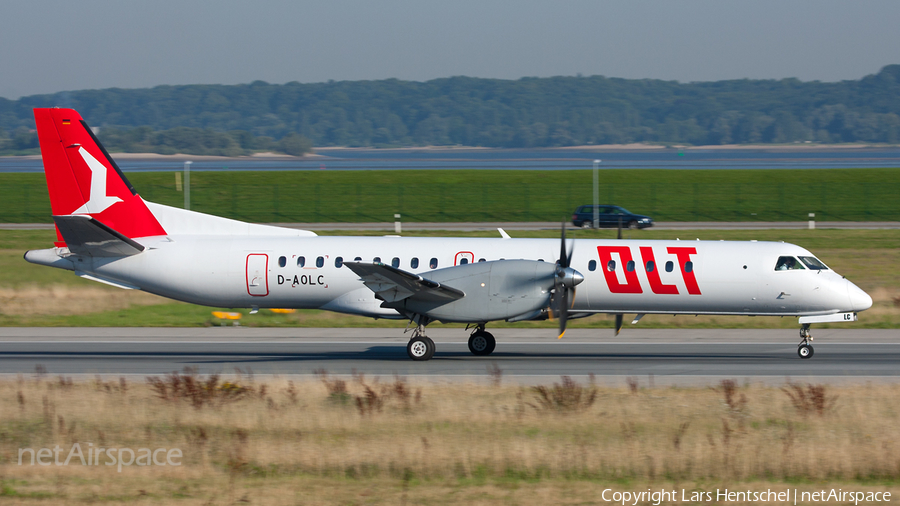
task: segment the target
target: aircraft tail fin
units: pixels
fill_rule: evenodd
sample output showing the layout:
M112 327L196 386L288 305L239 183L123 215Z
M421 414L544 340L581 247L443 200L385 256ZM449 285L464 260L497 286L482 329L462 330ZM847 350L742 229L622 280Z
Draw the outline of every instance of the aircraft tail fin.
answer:
M55 219L60 216L85 215L92 217L127 238L145 237L166 234L166 232L113 160L78 113L74 109L51 108L35 108L34 113L51 204L51 209ZM64 246L66 242L57 222L58 246Z

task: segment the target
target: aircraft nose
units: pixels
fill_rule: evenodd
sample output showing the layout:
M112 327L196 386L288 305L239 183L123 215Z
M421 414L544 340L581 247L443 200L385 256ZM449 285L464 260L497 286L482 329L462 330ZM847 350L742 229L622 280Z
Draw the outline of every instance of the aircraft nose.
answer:
M864 291L848 280L847 285L849 299L852 311L863 311L870 308L873 302L872 298Z

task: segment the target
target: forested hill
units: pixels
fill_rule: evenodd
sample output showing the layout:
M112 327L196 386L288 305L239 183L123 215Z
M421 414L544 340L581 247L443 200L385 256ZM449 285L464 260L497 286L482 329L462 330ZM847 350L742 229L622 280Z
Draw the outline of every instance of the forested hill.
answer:
M315 146L347 145L352 146L455 145L506 147L527 147L646 142L701 144L816 142L900 142L900 65L892 65L859 80L830 83L783 80L738 80L690 83L656 80L635 80L601 77L563 77L504 80L457 77L420 82L395 80L273 84L160 86L149 89L114 89L77 91L25 97L14 101L0 100L0 137L13 138L17 128L33 128L32 107L60 106L77 108L92 126L170 130L179 126L223 132L241 130L276 140L295 133L312 140Z

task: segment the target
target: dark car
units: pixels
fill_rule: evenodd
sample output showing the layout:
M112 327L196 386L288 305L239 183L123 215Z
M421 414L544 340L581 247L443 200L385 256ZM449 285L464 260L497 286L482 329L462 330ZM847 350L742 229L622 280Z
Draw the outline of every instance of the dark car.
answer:
M634 214L623 208L618 206L608 205L599 205L599 227L618 227L620 218L623 227L633 229L641 229L653 226L653 221L650 217ZM573 224L577 227L581 227L588 228L592 227L594 218L593 211L594 205L581 205L574 213L572 217Z

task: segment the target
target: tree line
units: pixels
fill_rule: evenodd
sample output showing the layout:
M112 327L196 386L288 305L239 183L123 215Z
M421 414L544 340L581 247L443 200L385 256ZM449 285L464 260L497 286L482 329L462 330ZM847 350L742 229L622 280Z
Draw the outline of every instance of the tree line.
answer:
M276 152L298 157L312 151L312 144L310 140L296 133L291 133L277 140L267 136L255 136L248 131L236 130L222 132L209 128L179 127L162 130L153 130L149 125L134 128L120 127L92 127L101 143L110 152L207 155L234 157L259 152ZM8 136L0 129L0 155L33 154L38 152L39 144L36 132L21 125Z
M272 84L157 86L153 88L87 90L26 97L13 101L0 98L0 137L19 147L33 126L31 108L52 106L75 107L92 126L99 126L101 136L128 149L178 149L177 135L194 139L191 143L219 153L237 153L271 148L287 137L293 145L307 138L316 146L375 146L460 145L517 148L641 142L696 145L813 142L832 143L857 142L894 144L900 142L900 65L888 65L879 72L856 80L836 82L805 82L795 79L767 80L737 80L683 83L663 80L606 78L602 76L534 78L508 80L456 77L420 82L394 80Z

